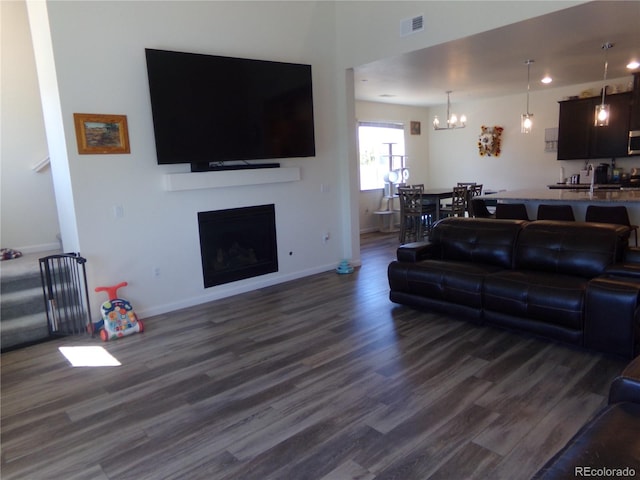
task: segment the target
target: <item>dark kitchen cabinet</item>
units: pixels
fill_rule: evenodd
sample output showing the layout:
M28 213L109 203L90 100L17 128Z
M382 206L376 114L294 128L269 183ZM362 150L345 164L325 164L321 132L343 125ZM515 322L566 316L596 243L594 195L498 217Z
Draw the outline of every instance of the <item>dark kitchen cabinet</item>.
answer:
M584 159L589 158L590 138L590 128L593 123L593 106L592 99L586 99L572 100L560 102L557 160Z
M633 85L632 104L631 109L630 130L640 130L640 72L632 74L634 75Z
M608 127L592 127L592 133L590 143L590 153L592 158L607 158L628 156L628 137L631 106L631 92L607 96L604 102L610 104L610 118ZM594 104L594 109L597 104L601 103L601 99ZM595 114L592 112L592 119Z
M604 102L610 105L610 118L609 125L605 127L594 127L595 106L601 103L601 97L594 97L560 102L559 130L558 135L558 160L623 157L628 156L627 148L631 106L632 92L607 95Z

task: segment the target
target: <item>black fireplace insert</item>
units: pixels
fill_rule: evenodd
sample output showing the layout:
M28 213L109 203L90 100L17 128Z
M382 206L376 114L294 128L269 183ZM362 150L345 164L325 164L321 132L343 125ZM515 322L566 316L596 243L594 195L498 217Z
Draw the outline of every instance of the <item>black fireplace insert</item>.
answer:
M204 286L205 288L278 271L277 246L275 220L275 206L271 204L198 213L198 218Z

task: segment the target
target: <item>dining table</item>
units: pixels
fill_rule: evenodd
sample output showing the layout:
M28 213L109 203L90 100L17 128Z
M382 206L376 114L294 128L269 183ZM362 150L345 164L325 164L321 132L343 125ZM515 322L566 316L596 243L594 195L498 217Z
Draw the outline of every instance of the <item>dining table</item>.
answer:
M422 202L423 206L435 206L434 222L440 220L440 204L441 200L453 197L453 190L452 186L447 188L425 188L422 194Z

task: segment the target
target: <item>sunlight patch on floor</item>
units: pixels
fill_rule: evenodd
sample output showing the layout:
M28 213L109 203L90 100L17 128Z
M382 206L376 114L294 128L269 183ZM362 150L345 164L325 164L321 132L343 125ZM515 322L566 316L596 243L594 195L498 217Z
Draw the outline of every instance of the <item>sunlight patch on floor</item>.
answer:
M115 366L119 366L122 364L106 350L101 346L70 346L68 347L59 347L59 351L64 355L73 367L92 367Z

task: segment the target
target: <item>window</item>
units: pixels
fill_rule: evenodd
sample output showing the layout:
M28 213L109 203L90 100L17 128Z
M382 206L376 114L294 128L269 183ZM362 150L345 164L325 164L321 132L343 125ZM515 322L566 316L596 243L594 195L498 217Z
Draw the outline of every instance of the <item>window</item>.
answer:
M384 123L360 122L358 126L359 159L360 173L360 190L384 189L384 175L390 171L389 154L389 143L393 143L393 155L405 155L404 134L404 125L400 124ZM399 163L392 165L392 169L400 167Z

